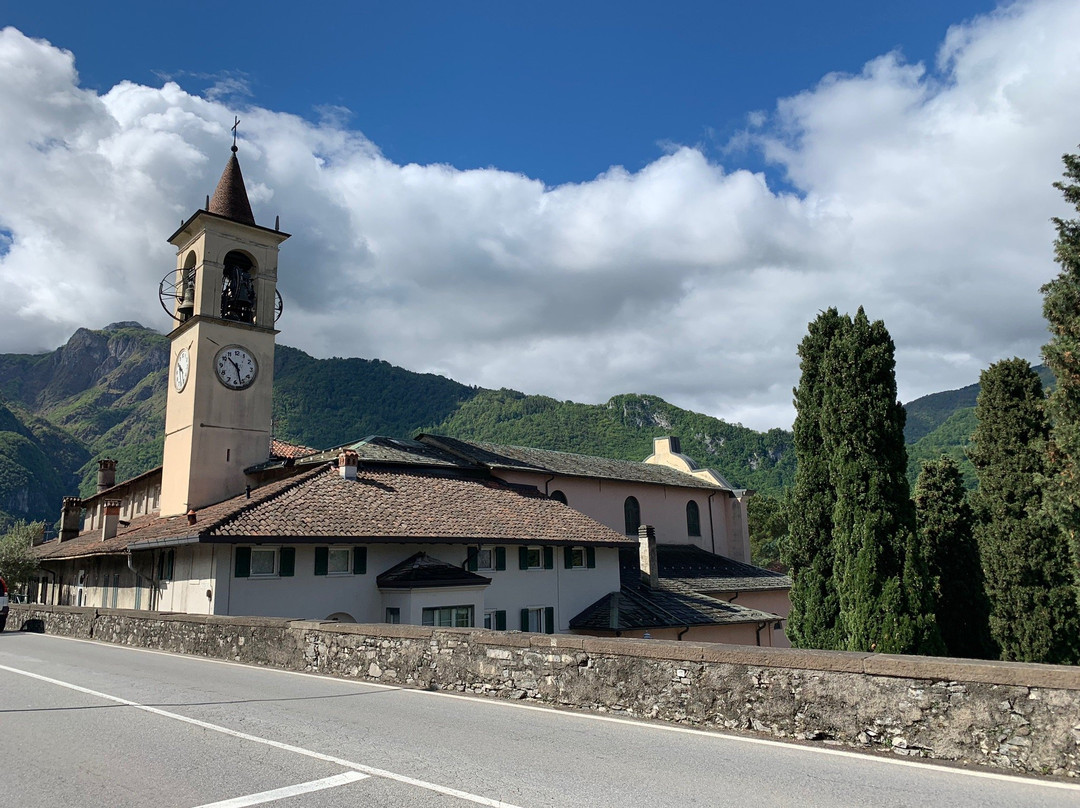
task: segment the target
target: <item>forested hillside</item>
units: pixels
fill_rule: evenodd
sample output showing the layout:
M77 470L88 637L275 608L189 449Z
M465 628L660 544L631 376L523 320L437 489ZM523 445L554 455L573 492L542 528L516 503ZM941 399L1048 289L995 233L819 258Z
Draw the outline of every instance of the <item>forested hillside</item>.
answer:
M480 392L432 431L456 437L596 455L621 459L642 460L652 452L652 438L665 435L679 435L683 451L703 466L715 468L736 486L778 493L794 478L794 461L790 432L776 428L764 434L705 415L680 409L652 395L617 395L602 405L587 405L505 390Z
M465 438L638 460L650 454L653 437L671 434L681 437L683 451L703 465L718 469L733 485L779 496L795 475L790 432L776 428L763 433L682 409L648 394L623 394L597 406L511 391L477 389L434 374L418 374L375 359L316 359L296 349L279 345L275 357L274 435L321 449L374 434L403 437L424 430ZM62 348L40 355L0 354L0 527L16 518L55 520L62 495L93 492L98 458L108 455L116 459L121 480L161 464L169 350L167 337L128 321L97 330L79 329ZM908 404L909 471L913 482L923 461L946 453L960 461L968 486L975 481L964 451L974 425L973 407L979 386L972 386L924 397Z

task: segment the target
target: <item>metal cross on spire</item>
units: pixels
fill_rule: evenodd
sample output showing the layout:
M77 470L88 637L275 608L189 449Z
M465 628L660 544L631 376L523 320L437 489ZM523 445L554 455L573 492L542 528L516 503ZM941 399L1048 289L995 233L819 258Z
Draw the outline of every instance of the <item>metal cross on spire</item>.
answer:
M240 122L238 117L234 116L234 124L231 128L233 133L233 144L231 149L234 153L238 150L236 145L237 137L237 129Z

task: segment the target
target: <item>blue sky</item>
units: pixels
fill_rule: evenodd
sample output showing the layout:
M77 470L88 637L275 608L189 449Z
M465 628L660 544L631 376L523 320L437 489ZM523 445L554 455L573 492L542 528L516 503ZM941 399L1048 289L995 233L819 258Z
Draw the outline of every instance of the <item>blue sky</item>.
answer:
M1046 334L1038 288L1055 274L1050 217L1071 215L1051 185L1080 139L1080 7L1074 0L978 2L903 3L245 3L9 3L0 14L0 300L0 352L51 350L80 327L132 319L167 332L154 290L176 259L164 238L211 193L228 155L233 114L242 118L239 154L257 220L294 233L283 249L279 285L286 302L279 340L319 356L363 356L472 383L595 403L625 392L655 393L677 405L762 429L791 425L798 343L819 310L831 306L884 319L896 343L900 399L970 384L988 364L1016 354L1037 362Z
M447 163L460 169L494 167L540 179L549 185L589 180L616 164L635 172L654 160L668 144L697 145L718 158L751 111L770 110L779 98L802 91L833 71L857 73L866 61L898 48L909 61L931 63L947 26L994 8L994 2L911 0L903 3L827 2L553 2L501 2L182 3L109 2L106 15L97 4L11 3L1 21L75 53L82 86L104 91L123 80L158 86L166 76L197 93L234 78L250 93L234 96L244 102L316 120L327 106L349 109L348 119L397 163ZM733 157L743 167L765 168L760 155L748 150Z

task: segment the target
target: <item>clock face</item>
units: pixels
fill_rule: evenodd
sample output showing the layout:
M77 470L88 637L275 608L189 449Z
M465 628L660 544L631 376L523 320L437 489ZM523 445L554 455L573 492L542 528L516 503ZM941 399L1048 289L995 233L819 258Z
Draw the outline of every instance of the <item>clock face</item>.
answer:
M251 386L255 380L258 373L258 365L253 355L246 349L238 345L230 345L220 349L215 358L215 369L217 377L226 387L237 390L244 389Z
M174 385L177 392L182 392L186 385L189 376L190 366L190 359L188 351L185 347L178 353L174 369Z

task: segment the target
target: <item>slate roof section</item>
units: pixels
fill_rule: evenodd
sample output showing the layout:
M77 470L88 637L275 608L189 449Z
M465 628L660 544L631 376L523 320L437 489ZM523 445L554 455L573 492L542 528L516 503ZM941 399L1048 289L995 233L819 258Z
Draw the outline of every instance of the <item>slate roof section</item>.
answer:
M350 449L356 452L361 463L388 464L407 466L424 466L433 467L482 469L480 465L440 448L415 440L373 435L356 442L329 449L305 459L304 462L335 461L341 450Z
M355 481L343 480L334 468L324 465L252 490L249 499L244 494L198 511L196 526L188 525L186 517L142 517L119 529L115 538L102 542L99 530L83 533L68 542L47 542L34 550L41 560L124 552L128 549L187 541L227 543L266 542L314 543L341 540L363 542L545 544L591 546L634 546L637 542L527 486L509 485L494 479L435 470L362 469Z
M377 576L376 580L378 588L387 589L408 589L467 586L486 586L491 583L491 579L442 561L420 551Z
M730 489L666 466L525 447L499 445L421 433L416 440L443 449L467 460L494 470L511 470L568 476L590 477L632 482L641 482L664 485L726 491Z
M782 619L776 615L730 603L693 592L672 591L664 588L653 589L643 586L623 585L619 591L608 594L571 619L568 626L572 629L605 630L622 631L636 629L674 628L708 625L723 625L770 622Z
M237 147L233 144L232 153L209 203L208 212L248 225L256 225L246 190L236 152Z
M666 585L684 587L695 592L716 591L790 589L792 582L789 576L709 552L693 545L657 544L657 555L660 577ZM630 572L629 568L632 563L633 575L639 575L636 554L621 554L621 573L625 578Z

